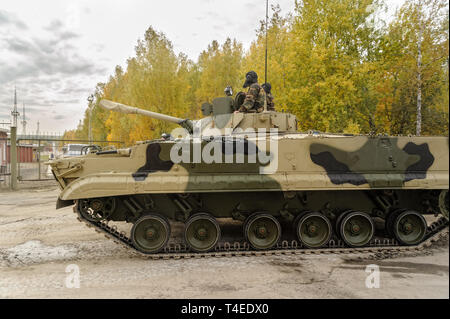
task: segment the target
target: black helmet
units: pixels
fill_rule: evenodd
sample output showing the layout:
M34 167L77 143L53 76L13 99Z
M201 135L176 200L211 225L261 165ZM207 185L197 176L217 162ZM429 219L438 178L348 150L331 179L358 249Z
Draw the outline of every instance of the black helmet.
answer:
M262 87L267 94L271 93L271 88L272 88L270 83L264 83L262 86Z
M246 88L252 85L253 84L258 82L258 76L256 72L252 71L251 71L246 74L246 80L243 87Z

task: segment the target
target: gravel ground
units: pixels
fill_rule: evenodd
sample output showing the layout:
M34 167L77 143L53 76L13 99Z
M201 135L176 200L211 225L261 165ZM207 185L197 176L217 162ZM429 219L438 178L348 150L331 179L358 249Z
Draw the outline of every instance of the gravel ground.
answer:
M423 253L378 260L370 255L365 256L349 255L246 257L151 261L131 256L128 251L78 222L71 207L56 211L55 206L58 190L50 183L42 183L27 187L22 186L20 191L14 193L4 190L0 194L0 298L227 298L389 298L449 298L449 257L448 240ZM371 289L366 288L366 267L369 263L380 266L380 288ZM71 265L75 265L79 268L80 288L67 288L66 281L75 274Z

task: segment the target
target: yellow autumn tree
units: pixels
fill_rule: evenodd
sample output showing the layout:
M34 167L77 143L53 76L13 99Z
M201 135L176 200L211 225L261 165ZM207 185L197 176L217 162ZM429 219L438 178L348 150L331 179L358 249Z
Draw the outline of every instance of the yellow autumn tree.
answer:
M236 92L244 81L241 75L241 66L243 58L243 49L242 44L229 38L221 45L216 40L210 44L207 49L200 54L198 61L198 70L199 74L198 87L196 91L196 98L198 105L206 101L210 102L213 98L224 95L224 89L228 86L232 86Z
M448 59L449 53L448 30L448 2L441 0L408 0L398 11L395 18L388 27L381 49L382 53L382 60L379 64L379 69L382 73L379 83L380 102L377 109L376 117L379 123L385 127L386 131L391 134L416 134L418 106L420 106L422 134L448 134Z
M183 55L177 56L174 52L172 43L161 33L149 28L145 34L144 39L138 41L136 48L136 56L127 60L127 68L124 72L120 67L116 67L116 73L103 87L101 98L109 99L121 103L156 112L184 118L192 114L193 102L187 98L192 87L190 76L190 72L193 67L191 62ZM105 122L108 140L118 140L123 141L127 144L131 144L137 141L158 138L165 132L170 132L174 125L142 116L126 115L110 112Z
M447 0L407 0L389 24L383 23L383 0L298 0L294 12L283 15L279 6L273 6L269 23L262 21L249 50L244 52L243 45L235 39L227 39L223 44L213 40L194 62L183 54L175 54L170 40L162 33L150 27L137 43L135 55L128 59L126 68L118 67L106 83L99 83L95 89L92 113L92 131L95 140L123 141L129 146L137 141L158 138L164 132L170 132L175 125L141 116L125 115L102 110L97 104L103 98L161 113L192 119L201 117L199 105L224 94L224 87L231 85L236 93L241 90L246 72L253 70L258 73L260 85L265 81L265 54L267 41L268 60L267 79L271 84L277 110L289 111L298 117L300 131L315 130L358 134L369 133L414 134L419 125L423 134L448 135L448 103L449 99L448 62L448 19ZM88 109L79 128L66 134L87 140L90 112ZM417 126L419 109L422 121Z

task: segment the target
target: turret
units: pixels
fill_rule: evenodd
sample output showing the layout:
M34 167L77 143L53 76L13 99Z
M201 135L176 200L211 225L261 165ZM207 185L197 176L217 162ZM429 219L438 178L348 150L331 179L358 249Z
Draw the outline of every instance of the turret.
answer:
M297 119L293 114L277 112L267 111L260 113L244 113L236 112L237 107L242 101L242 95L238 94L234 100L231 96L215 98L211 103L204 103L202 106L202 113L206 117L200 120L192 121L141 109L106 100L100 101L100 106L107 110L128 114L139 114L153 118L177 124L184 128L191 134L195 133L209 136L224 135L228 132L236 133L251 129L257 130L260 129L278 129L279 132L297 132Z

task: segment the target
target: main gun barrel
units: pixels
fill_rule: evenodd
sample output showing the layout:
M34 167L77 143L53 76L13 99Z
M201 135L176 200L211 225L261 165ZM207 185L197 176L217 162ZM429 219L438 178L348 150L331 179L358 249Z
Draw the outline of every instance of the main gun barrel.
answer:
M107 110L113 111L126 114L138 114L142 115L156 119L170 122L178 124L189 131L192 135L193 125L191 120L187 119L183 119L171 116L149 111L111 101L102 99L99 105L103 108Z

